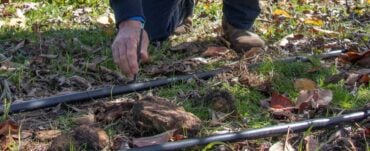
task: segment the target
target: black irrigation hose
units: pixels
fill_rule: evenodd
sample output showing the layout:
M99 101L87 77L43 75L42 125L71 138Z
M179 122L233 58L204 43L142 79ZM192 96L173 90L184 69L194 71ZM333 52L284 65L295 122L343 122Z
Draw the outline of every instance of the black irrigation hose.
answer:
M330 118L322 118L309 120L298 122L273 126L237 132L224 134L215 135L206 137L181 140L182 141L169 142L161 144L129 149L126 151L163 151L176 150L183 149L198 145L204 145L213 142L230 142L240 140L248 140L272 136L276 135L287 134L288 130L295 132L301 132L306 130L310 128L314 129L325 128L331 126L350 122L354 122L363 120L370 116L370 110L364 110L366 111L357 112L343 115Z
M107 87L94 90L85 91L68 94L64 95L47 97L47 98L36 99L25 101L21 103L11 104L8 110L5 105L0 105L0 114L4 114L4 112L10 113L17 112L33 110L43 108L49 107L57 105L61 103L73 103L85 101L107 97L142 91L162 86L181 81L185 81L195 77L202 79L207 79L225 71L229 70L229 68L224 68L216 70L186 75L172 77L143 82L134 83L125 85ZM279 61L287 62L300 61L305 62L309 61L309 58L301 56L291 57L280 60ZM320 55L315 57L322 58L326 58L335 57L340 55L342 51L332 51L332 52ZM251 64L250 67L258 66L260 64Z
M108 97L142 91L158 87L163 86L176 82L189 80L195 76L202 79L206 79L214 76L224 71L226 69L219 69L208 72L197 73L193 75L186 75L178 76L167 78L160 79L144 82L140 82L119 86L113 86L101 88L94 90L87 91L77 92L70 94L63 95L31 100L20 103L12 104L10 106L9 113L25 111L54 106L63 103L70 103L79 102ZM0 105L0 114L4 114L4 105Z

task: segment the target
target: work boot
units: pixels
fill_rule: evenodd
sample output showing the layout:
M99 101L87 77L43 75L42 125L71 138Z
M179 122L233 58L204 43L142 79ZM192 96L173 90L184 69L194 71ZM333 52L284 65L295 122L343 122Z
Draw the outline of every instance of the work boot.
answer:
M180 26L176 27L175 31L173 32L177 35L179 35L184 34L191 31L192 21L192 16L190 16L186 18L183 21L183 22Z
M249 50L254 47L264 47L265 44L263 40L256 34L244 29L239 29L231 25L224 19L223 20L222 25L225 39L230 42L231 46L231 48L235 50L237 52L245 52Z

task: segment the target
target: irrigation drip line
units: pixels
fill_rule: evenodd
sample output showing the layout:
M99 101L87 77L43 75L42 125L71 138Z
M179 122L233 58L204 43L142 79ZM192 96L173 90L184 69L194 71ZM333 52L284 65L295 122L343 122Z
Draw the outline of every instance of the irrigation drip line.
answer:
M161 144L123 150L120 151L161 151L178 150L187 148L198 145L204 145L213 142L230 142L240 140L249 140L266 137L279 135L283 134L287 134L288 131L297 132L302 132L310 128L315 129L325 128L331 126L337 125L350 122L354 122L364 120L370 116L370 110L364 110L366 111L356 112L352 113L334 117L330 118L324 118L314 119L286 124L278 125L256 129L254 129L243 131L231 133L222 134L199 138L186 139L181 141L169 142Z
M112 86L86 91L76 92L68 94L56 96L47 97L47 98L34 99L26 101L19 103L11 104L9 107L4 104L0 106L0 114L9 113L20 112L55 106L61 103L73 103L87 101L102 98L125 94L142 91L171 84L176 82L185 81L196 77L200 79L207 79L212 77L220 73L231 70L229 68L223 68L210 71L202 72L186 75L176 76L172 77L153 80L144 82L140 82L117 86ZM290 57L276 61L281 61L287 63L297 61L307 62L311 60L307 57L301 56L294 57ZM343 51L339 50L337 51L333 51L312 57L325 58L330 58L339 56ZM261 65L257 63L248 65L250 67L255 67Z

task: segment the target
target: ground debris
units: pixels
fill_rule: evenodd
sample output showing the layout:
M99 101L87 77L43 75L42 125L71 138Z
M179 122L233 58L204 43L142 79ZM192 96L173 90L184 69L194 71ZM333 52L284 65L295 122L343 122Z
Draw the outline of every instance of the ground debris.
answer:
M62 134L52 140L50 147L46 150L51 151L65 151L71 149L71 147L75 149L74 147L77 147L78 145L75 139L71 136L67 134Z
M101 150L109 145L109 137L105 131L103 129L89 126L90 125L82 125L74 129L74 138L78 141L81 146L84 144L86 144L87 149L90 150Z
M178 74L183 74L188 73L195 72L199 65L203 64L203 62L199 60L195 59L184 59L186 60L176 61L169 64L155 65L144 69L145 72L153 76L158 75Z
M63 133L59 130L44 130L36 132L35 138L38 140L43 141L48 141L53 139L61 135Z
M49 148L48 147L48 151L63 151L72 149L75 150L87 149L88 150L101 150L109 146L109 138L105 131L103 129L87 125L81 125L81 126L74 128L72 132L70 133L64 133L53 139Z
M229 92L225 90L213 90L208 92L204 99L205 102L210 105L213 110L220 112L227 113L231 113L235 114L237 113L235 103L235 99L233 95Z
M232 85L236 84L240 84L244 86L251 87L264 93L268 94L272 92L271 86L271 82L269 77L264 77L259 75L259 74L252 72L250 72L247 66L242 62L234 65L231 65L231 70L222 73L217 75L215 79L218 81L222 81L228 83Z
M201 123L200 119L191 113L185 111L183 107L178 106L166 99L158 97L152 96L145 96L147 97L140 98L136 101L132 100L118 99L119 101L109 103L97 104L98 108L94 112L97 122L108 123L116 122L120 122L124 125L124 130L130 133L135 134L153 134L153 132L162 132L173 129L180 130L187 130L194 133L198 131Z
M163 98L157 97L145 97L138 101L132 108L135 121L139 121L138 122L140 126L145 127L149 129L153 129L157 131L163 131L175 129L178 130L186 130L193 133L199 130L201 125L201 121L198 117L191 113L184 110L184 108L176 105Z
M154 136L146 137L137 138L133 138L132 143L135 147L141 147L151 145L157 144L161 144L167 142L173 137L174 133L177 130L170 130L165 132Z

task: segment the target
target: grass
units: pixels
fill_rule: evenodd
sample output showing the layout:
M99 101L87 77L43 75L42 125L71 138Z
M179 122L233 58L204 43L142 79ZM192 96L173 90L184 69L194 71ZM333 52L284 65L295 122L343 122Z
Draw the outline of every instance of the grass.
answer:
M112 59L110 45L115 35L115 25L101 26L96 21L98 16L105 13L108 8L108 0L88 0L84 1L62 0L52 1L42 1L46 5L25 14L27 20L25 28L4 26L0 28L0 53L5 53L8 46L13 47L23 40L29 41L26 45L8 56L12 56L12 61L22 66L13 72L0 72L0 76L9 79L16 87L16 92L20 94L23 90L22 84L27 83L36 84L41 77L37 77L34 68L40 68L36 70L48 70L50 74L61 75L67 77L77 75L91 79L86 66L80 67L82 73L78 73L71 69L72 66L79 66L79 63L91 63L99 57L103 58L100 65L119 72ZM311 62L307 63L300 62L290 63L272 61L281 56L278 51L273 45L289 34L302 34L306 38L311 38L313 41L325 37L327 41L334 37L312 32L312 25L305 24L297 18L304 18L307 11L321 11L325 13L332 13L331 8L339 11L342 18L349 15L345 11L345 7L341 5L331 6L327 4L320 6L308 4L300 4L296 1L291 1L293 8L288 5L274 4L268 7L273 10L278 9L284 10L294 17L280 20L274 20L269 10L264 8L253 29L258 34L269 44L268 51L261 66L252 71L261 77L272 77L272 90L286 95L292 100L296 100L299 92L294 87L294 80L300 78L308 78L318 83L319 87L332 90L334 95L331 105L335 107L346 109L353 109L361 107L368 103L370 98L370 86L361 86L354 95L346 89L343 81L336 84L324 84L324 79L329 76L338 73L337 66L333 65L328 68L323 68L313 73L306 73L309 69L322 65L319 59L311 58ZM167 98L182 106L188 111L193 113L204 121L210 121L209 107L202 99L180 98L178 94L195 92L202 96L212 89L224 89L229 91L235 96L237 112L249 121L242 127L257 128L277 123L271 117L269 112L261 107L259 101L269 97L253 88L238 84L229 84L212 80L205 85L197 85L195 81L178 83L163 88L155 89L155 95ZM190 57L199 56L201 53L183 53L167 51L174 45L184 42L205 41L211 44L220 43L214 33L221 24L222 12L221 0L210 3L202 0L194 11L193 31L180 36L175 36L165 42L158 48L150 45L149 50L151 61L151 65L140 65L144 68L154 65L160 65ZM359 43L359 47L365 47L370 37L356 37L351 33L362 32L369 33L370 25L355 25L351 19L344 20L339 17L332 18L326 18L325 23L321 28L334 31L342 31L334 38L337 42L348 38ZM71 119L73 116L71 112L58 117L52 126L67 131L71 130L74 125ZM327 50L322 44L312 44L307 48L288 50L290 55L303 54L307 52L321 53ZM36 54L50 54L57 55L58 59L52 59L43 64L31 67L32 59ZM210 70L223 66L230 61L224 60L199 67L202 70ZM76 17L72 12L87 7L91 8L91 12ZM207 135L224 127L212 127L205 125L202 132ZM80 23L73 21L84 15L91 17L91 21ZM110 137L120 132L113 126L107 128ZM12 15L16 11L17 7L12 5L4 8ZM103 84L112 84L102 80L103 72L94 83ZM156 78L142 73L145 79ZM85 46L98 52L92 53ZM12 16L0 20L9 21ZM54 23L58 18L62 20L58 23ZM213 143L204 149L212 148ZM22 0L15 0L15 2L25 2ZM227 121L225 125L229 125L231 121ZM72 146L71 150L75 150L76 146ZM28 2L40 2L34 0ZM40 43L44 44L40 49Z

